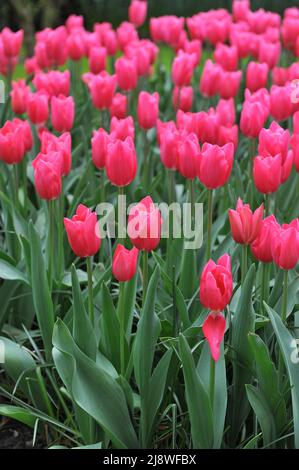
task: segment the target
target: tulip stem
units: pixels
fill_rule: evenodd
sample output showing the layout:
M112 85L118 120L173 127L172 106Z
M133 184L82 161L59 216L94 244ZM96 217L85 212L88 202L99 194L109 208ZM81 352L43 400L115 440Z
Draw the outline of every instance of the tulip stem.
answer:
M175 193L175 175L173 170L169 169L167 170L168 180L168 194L169 204L170 204L175 201L176 198Z
M18 191L19 187L18 168L16 164L13 165L13 184L14 190L15 204L17 211L19 208L19 196Z
M143 290L142 303L143 307L144 307L147 290L148 282L148 252L144 250L143 253Z
M100 170L100 203L104 203L105 201L105 175L104 170Z
M215 386L215 362L211 355L210 358L210 398L212 410L213 410L214 406L214 402Z
M284 272L283 288L282 307L282 311L281 318L283 323L285 324L287 319L287 303L288 285L288 272L286 269Z
M145 190L148 186L149 178L149 142L147 136L147 131L145 130L144 129L142 133L143 137L143 158L144 156L143 163L143 183Z
M243 244L245 245L242 245L242 256L241 273L241 284L243 285L246 276L247 270L247 245Z
M212 236L212 231L213 211L213 190L208 190L208 224L207 243L207 253L206 257L208 261L209 260L211 256Z
M55 219L55 200L50 200L48 204L49 219L49 223L50 229L49 233L48 260L48 279L49 283L50 291L52 290L53 264L54 256L54 241Z
M92 325L94 325L94 314L93 295L93 288L92 269L92 260L90 256L86 258L87 271L88 279L88 296L89 314L90 320Z
M59 288L60 288L60 285L63 272L63 228L64 206L64 196L63 187L62 185L62 190L58 202L58 206L57 211L58 219L57 223L58 229L58 265L57 276Z
M265 194L265 214L267 218L270 214L270 198L269 194Z
M125 376L125 335L126 337L125 330L125 284L124 282L120 282L119 287L119 311L120 333L120 372L123 377Z

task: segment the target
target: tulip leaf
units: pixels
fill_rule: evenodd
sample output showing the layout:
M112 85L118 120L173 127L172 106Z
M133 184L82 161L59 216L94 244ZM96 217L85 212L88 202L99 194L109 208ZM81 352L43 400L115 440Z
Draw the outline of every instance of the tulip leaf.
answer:
M213 448L214 440L213 417L210 399L206 390L196 369L190 348L185 337L181 334L179 338L179 348L182 364L185 383L185 395L190 419L193 447L199 449L209 449Z
M47 358L51 358L52 340L52 336L54 324L54 314L53 305L50 293L43 254L42 254L40 238L33 226L32 221L29 222L29 238L31 250L31 278L33 298L34 305L38 322L41 332L43 340Z
M25 274L18 269L18 268L14 266L10 263L2 259L0 259L0 279L19 281L26 284L29 284L28 280Z
M233 317L231 328L232 328L231 344L232 350L233 374L233 380L232 393L230 405L230 413L232 425L230 432L230 436L232 440L231 444L235 445L235 440L250 410L245 388L245 384L250 383L252 379L253 357L248 340L248 333L254 332L254 327L255 315L252 303L252 295L255 279L255 267L253 264L247 273L244 283L241 288L241 293L236 311Z
M20 422L32 428L34 428L35 423L37 418L30 413L30 411L26 410L23 408L17 406L11 405L0 404L0 416L4 416L9 418Z
M53 342L54 348L62 352L70 357L74 363L72 377L70 377L72 394L76 403L99 423L113 443L118 448L138 448L138 443L137 438L133 428L128 408L123 390L116 380L109 375L101 366L90 359L80 350L74 342L69 331L64 323L59 318L55 325L53 335Z
M119 322L113 302L110 294L104 282L101 289L102 306L102 315L100 319L100 328L101 332L100 345L100 349L114 366L118 371L120 368L120 326Z
M271 323L278 341L288 375L291 387L292 403L294 424L295 444L296 449L299 449L299 385L298 364L296 360L294 360L294 352L297 357L297 344L295 339L285 326L279 316L272 308L265 304Z
M222 341L220 358L215 365L215 390L213 415L214 427L214 441L213 448L220 448L223 436L227 405L227 387L226 372L223 341ZM197 371L206 390L209 390L210 370L211 355L209 346L207 342L205 342L197 366Z
M256 415L262 430L263 438L264 445L267 445L274 441L276 436L276 432L275 421L267 400L261 390L259 390L255 387L251 385L247 384L246 389L248 399Z

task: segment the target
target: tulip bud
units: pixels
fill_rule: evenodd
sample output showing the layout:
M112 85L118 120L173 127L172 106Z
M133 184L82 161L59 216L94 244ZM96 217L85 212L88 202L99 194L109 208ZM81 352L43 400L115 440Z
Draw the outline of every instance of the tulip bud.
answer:
M92 160L96 168L101 169L105 167L107 150L107 147L109 139L108 133L103 129L101 128L96 131L93 132L93 136L91 140L92 144Z
M200 281L200 301L205 308L217 311L223 310L229 303L232 295L233 287L231 268L231 263L229 255L226 254L219 258L217 263L211 260L206 264L202 273Z
M233 164L234 150L234 146L231 142L221 147L217 146L219 145L203 144L202 151L200 158L198 175L199 179L204 186L209 189L216 189L226 184L230 176Z
M112 265L112 272L115 278L120 282L126 282L133 278L136 272L138 259L139 250L134 247L130 250L127 250L122 244L118 244L114 253Z
M208 342L213 360L216 362L220 359L220 346L224 336L226 325L225 317L221 313L215 312L210 312L208 316L205 320L202 326L203 333Z
M131 209L129 214L128 229L128 234L133 245L140 250L148 251L149 252L155 249L159 244L161 236L161 224L162 224L160 211L155 206L150 196L147 196Z
M48 96L43 92L39 92L35 93L31 93L28 95L27 110L28 116L30 120L33 124L44 124L48 119L49 113Z
M93 212L82 204L80 204L77 209L75 215L70 219L64 217L64 223L69 243L76 256L81 257L87 257L95 255L100 248L101 240L99 232L96 212Z
M146 1L136 0L132 0L130 5L129 8L129 20L134 26L139 27L144 23L146 18L147 12L147 3Z
M5 56L11 58L16 57L19 55L23 39L24 33L23 29L16 32L12 32L9 27L4 27L1 33L1 37L3 46L3 49Z
M181 138L181 140L178 149L178 169L182 176L188 179L193 180L197 176L198 172L198 168L200 160L200 147L197 138L195 134L190 134Z
M110 141L107 146L106 165L106 175L113 185L121 187L129 185L132 182L136 175L137 167L137 161L135 148L133 140L131 137L127 137L124 141L118 139L114 141Z
M122 57L117 59L115 63L115 68L118 84L121 89L125 91L128 91L136 88L137 84L138 77L137 72L137 65L135 60L126 58L127 57Z
M38 194L42 199L50 200L55 199L60 196L61 190L61 182L63 163L63 156L61 152L50 151L46 154L41 153L33 160L32 165L34 169L34 177L35 187Z
M246 74L246 87L252 92L254 92L261 88L266 88L268 76L269 69L267 63L258 63L253 61L248 63Z
M262 129L259 135L259 144L258 149L259 155L265 156L270 155L274 156L281 153L282 161L284 162L287 156L290 139L290 134L289 130L285 130L281 127L276 122L272 122L269 129Z
M62 95L58 97L53 96L51 100L51 120L53 128L58 132L70 131L73 126L75 114L75 105L73 97L69 96L68 98Z
M231 228L232 236L236 243L245 244L247 245L253 243L259 234L262 226L263 210L263 203L253 214L249 205L247 204L244 205L241 199L238 198L236 210L229 209L228 214Z
M85 54L86 50L86 49L83 36L81 32L81 30L78 34L78 32L74 32L70 34L67 38L66 46L69 57L74 61L80 61Z
M292 110L292 104L291 100L290 91L287 87L280 87L273 85L270 91L270 112L274 119L278 121L282 121L290 117Z
M228 46L224 44L220 43L219 42L216 46L214 53L214 58L216 63L220 65L224 70L231 71L235 71L238 67L238 60L239 60L237 47L235 46Z
M179 132L175 129L170 127L162 131L160 146L161 160L163 164L166 168L174 170L178 168L179 154L179 148L181 141L181 136Z
M156 126L157 121L159 113L159 94L157 93L151 94L144 91L141 91L138 97L137 113L139 126L146 130L150 129Z
M174 60L172 66L172 79L175 85L181 87L190 85L191 80L192 78L196 60L196 55L186 53L180 50L179 53Z
M107 51L105 47L92 47L89 53L89 66L90 72L96 75L100 73L106 69L106 63Z
M255 185L259 191L265 194L269 194L273 193L277 190L281 183L282 175L282 158L280 154L274 156L270 156L266 157L260 156L255 157L253 165L253 176Z
M12 91L10 92L12 109L15 114L22 114L26 112L27 108L27 104L28 96L30 92L30 89L26 84L25 80L21 80L17 81L13 81L12 84Z
M134 142L134 133L135 135L134 122L132 116L129 116L123 119L117 119L116 117L112 117L111 121L110 122L110 128L111 136L117 139L124 140L128 137L131 137Z

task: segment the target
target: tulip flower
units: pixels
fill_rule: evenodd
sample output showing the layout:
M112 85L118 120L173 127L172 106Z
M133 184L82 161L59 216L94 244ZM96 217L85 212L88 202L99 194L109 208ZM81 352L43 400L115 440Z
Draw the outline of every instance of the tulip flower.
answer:
M147 196L131 209L129 214L128 233L131 241L134 246L140 250L148 252L152 251L159 245L161 234L161 215L159 210L155 206L150 196Z
M142 26L142 25L145 21L147 13L147 3L146 1L136 0L132 0L130 5L129 8L129 20L134 26L138 27Z
M138 77L137 72L137 65L135 60L126 58L127 57L121 57L116 60L115 65L115 70L119 87L123 90L126 91L132 90L136 88L137 84Z
M64 223L69 243L76 256L81 257L89 257L95 255L100 248L101 240L98 230L97 223L98 225L96 212L93 212L82 204L80 204L77 209L75 215L70 219L64 217Z
M192 133L181 138L180 143L178 147L178 169L182 176L188 179L192 180L196 177L198 173L198 169L200 158L200 148L197 137L196 135Z
M229 71L233 71L237 70L238 66L238 59L239 61L238 51L236 46L228 46L224 44L220 43L219 42L216 46L214 53L214 58L215 62L221 66L224 70Z
M276 154L278 155L266 157L258 156L254 158L253 169L253 176L255 185L259 191L265 194L270 194L276 192L281 183L282 175L282 158L280 154Z
M133 140L131 137L127 137L124 141L118 139L110 141L107 146L106 163L106 173L108 178L112 184L119 187L123 187L128 185L132 182L136 175L137 167L137 161L135 148Z
M127 113L127 96L120 93L116 93L112 99L112 101L109 109L110 115L110 117L115 117L119 119L123 119L126 117Z
M138 77L150 75L151 65L151 52L147 47L143 47L139 42L133 42L126 47L126 57L135 63L137 74Z
M92 264L91 257L95 255L99 250L101 242L96 212L93 212L81 203L77 208L76 213L71 219L64 218L64 223L69 243L76 256L86 258L88 278L88 288L89 312L91 323L94 324L94 309L93 300L92 277Z
M24 121L18 118L14 118L11 123L16 127L21 126L23 133L23 139L25 152L29 152L32 149L33 145L33 137L30 125L28 121L26 120Z
M86 53L86 49L85 45L81 31L79 32L73 31L67 38L66 44L67 52L70 58L74 61L80 61L85 54Z
M259 47L258 58L259 62L262 62L267 64L269 68L269 69L273 69L278 63L280 58L281 52L281 46L279 41L275 42L275 43L265 40L261 39L259 43Z
M107 51L105 47L92 47L90 51L89 52L89 66L90 72L96 75L100 73L106 69L106 63Z
M24 131L22 125L15 125L12 121L7 121L4 125L0 130L0 159L8 164L16 164L21 162L24 157L25 153Z
M270 91L270 112L274 119L278 121L282 121L286 119L291 116L292 110L292 105L289 88L285 87L280 87L273 85Z
M247 137L255 138L258 137L259 133L264 126L268 116L265 107L262 102L257 102L245 101L242 108L240 124L240 128L242 133Z
M172 80L176 86L181 87L190 85L191 80L193 75L194 67L195 69L196 55L186 53L180 50L173 62L172 67Z
M92 160L97 169L103 169L105 166L106 161L107 147L109 139L108 133L103 129L101 128L97 130L99 131L93 131L93 136L91 140L92 144Z
M109 109L111 105L115 91L117 82L116 75L109 75L106 71L102 71L99 75L94 76L91 81L89 86L93 105L98 109Z
M233 15L234 21L238 22L242 21L246 21L248 16L250 12L250 1L248 0L233 0L233 6L232 4L233 10Z
M74 122L75 114L75 105L73 97L66 97L62 95L58 97L53 96L51 100L51 120L53 128L58 132L70 131L73 126Z
M128 137L129 137L134 141L135 130L134 127L134 121L132 117L133 116L129 116L123 119L119 119L113 116L110 122L110 128L111 136L112 136L117 139L124 140Z
M58 138L54 135L47 131L43 131L41 138L41 153L45 154L51 151L57 152L61 152L63 157L62 172L62 176L66 176L70 173L72 162L72 147L71 136L68 132L61 134Z
M159 113L159 94L157 93L151 94L144 91L141 91L138 97L137 112L139 126L143 129L147 130L152 128L156 126L157 121Z
M116 31L118 44L121 51L125 51L125 50L129 44L133 42L138 41L138 34L133 24L130 23L125 21L120 24Z
M114 253L112 265L112 272L115 278L120 282L126 282L133 278L136 272L139 251L135 246L131 250L127 250L122 244L118 244Z
M197 40L197 39L189 41L186 38L183 44L183 49L186 53L195 55L195 65L197 65L200 63L202 52L202 46L201 41Z
M161 160L166 169L174 170L178 168L179 151L179 147L181 142L181 136L179 132L175 129L169 128L165 129L162 133L160 140L161 140L160 145L160 150Z
M221 68L218 64L214 64L211 60L207 60L204 66L200 82L200 91L202 95L206 97L210 97L216 95L219 91L219 85L221 78Z
M217 142L219 146L223 146L228 143L233 143L236 151L238 144L238 136L239 130L237 125L235 125L230 127L225 126L221 126L219 127L218 138L218 142Z
M280 154L284 163L287 157L290 140L290 135L289 130L285 130L281 127L276 122L272 122L269 129L261 129L259 136L259 144L258 149L259 155L265 156L270 155L275 156L276 154Z
M3 47L4 53L6 57L11 58L15 57L19 55L23 39L24 33L23 29L16 32L11 31L10 28L6 27L2 29L1 36Z
M61 192L62 184L61 180L62 176L63 162L63 155L61 151L50 151L45 154L39 153L32 163L34 170L34 181L36 190L40 198L47 200L52 200L58 198Z
M46 49L46 53L48 61L55 66L60 66L64 65L67 59L68 55L68 51L65 46L67 39L67 32L65 26L59 26L58 28L45 30L45 36L44 40Z
M188 86L186 87L174 87L172 99L174 109L176 110L180 109L184 112L188 112L191 110L193 101L193 88Z
M271 243L271 248L272 256L274 261L281 269L285 270L289 270L294 269L298 261L299 255L299 233L295 226L291 224L284 224L284 225L275 230L272 234Z
M253 61L248 63L246 74L246 86L252 93L262 88L266 88L268 76L269 69L267 63L258 63Z
M238 93L239 90L242 77L242 72L240 71L235 71L231 72L223 70L220 72L219 87L219 94L223 99L227 99L235 97Z
M193 114L193 119L191 119L191 127L190 131L192 131L192 127L195 126L195 131L197 135L200 142L202 143L217 144L218 142L218 137L220 125L218 112L217 114L212 107L207 113L202 111L197 113Z
M224 254L216 263L210 259L205 266L200 279L200 301L205 308L215 311L222 311L229 303L232 295L233 287L231 268L231 263L229 255Z
M299 134L294 134L291 139L291 146L293 153L295 170L298 172L299 172Z
M234 148L234 144L230 143L220 147L217 145L205 144L203 145L199 163L198 176L199 179L204 186L209 189L216 189L226 184L230 176L233 164Z
M275 215L271 215L262 220L261 229L258 236L255 239L251 245L251 249L252 253L256 259L264 263L272 263L273 259L271 247L272 238L272 234L276 232L279 227L279 225L274 216Z
M37 90L38 91L45 92L50 98L53 96L57 96L61 95L68 96L70 91L70 71L66 70L62 72L57 70L53 70L55 71L50 71L46 73L40 72L36 73L33 80L33 83Z
M10 93L12 110L15 114L22 114L26 112L27 108L27 104L28 96L30 92L30 87L27 86L25 80L21 80L17 81L13 81L12 84L12 89Z
M247 204L243 204L242 200L238 198L236 210L229 209L228 213L231 229L232 235L236 243L248 245L254 242L254 241L258 236L261 230L262 225L263 211L263 204L253 213L249 205Z
M39 124L37 125L44 124L48 120L49 112L48 96L43 92L38 92L36 93L31 93L28 95L27 108L28 117L33 124Z
M225 317L220 313L212 311L205 320L202 326L203 333L208 342L210 348L212 359L216 362L220 359L220 346L224 336L226 325Z

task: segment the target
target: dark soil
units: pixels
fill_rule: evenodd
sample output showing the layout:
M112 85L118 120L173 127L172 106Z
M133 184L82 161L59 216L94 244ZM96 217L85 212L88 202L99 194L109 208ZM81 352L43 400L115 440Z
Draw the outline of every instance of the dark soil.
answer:
M22 424L12 420L5 418L0 418L0 449L32 449L33 430L26 426ZM34 448L42 448L41 442L37 441Z

